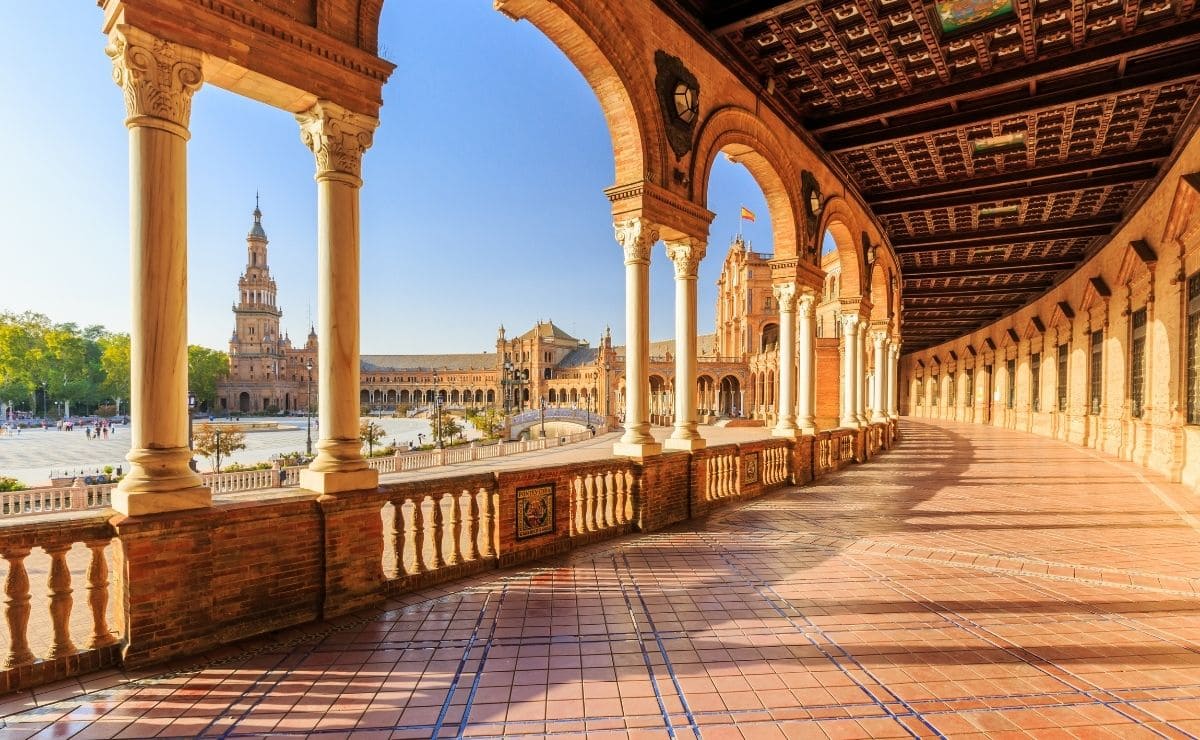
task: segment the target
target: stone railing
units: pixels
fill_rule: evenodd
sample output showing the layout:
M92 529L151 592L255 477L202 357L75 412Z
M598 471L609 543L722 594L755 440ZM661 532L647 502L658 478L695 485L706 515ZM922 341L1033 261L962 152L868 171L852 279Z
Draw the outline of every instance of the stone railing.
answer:
M772 486L788 482L790 475L790 449L784 445L775 447L769 447L761 451L762 460L761 465L762 483L767 486Z
M0 677L0 692L59 679L82 671L95 670L117 663L119 635L109 626L109 606L112 599L107 553L114 535L105 518L92 515L86 518L56 516L5 526L0 554L7 566L4 609L7 628L0 643L6 646ZM45 585L32 586L31 581Z
M417 470L541 450L591 439L595 436L590 430L560 437L499 443L488 445L458 446L443 449L367 458L368 465L383 474ZM111 504L111 493L118 484L85 484L81 482L73 486L29 489L22 491L0 493L0 518L21 515L108 508ZM201 481L216 494L229 494L283 487L298 486L300 472L306 466L288 466L282 469L283 477L281 482L279 467L217 473L201 473Z
M705 501L714 501L738 495L741 491L741 479L738 450L735 448L712 455L705 460L705 479L704 495Z
M867 455L866 430L845 429L794 440L776 438L641 459L613 458L548 466L536 457L510 469L386 482L376 488L324 496L296 489L268 497L230 497L207 509L163 513L152 517L112 517L106 512L67 512L4 522L0 553L7 566L5 618L0 625L0 691L23 688L121 663L128 669L194 654L261 633L332 618L383 603L388 597L496 568L522 564L633 531L652 532L786 485L789 481L805 482ZM109 579L110 560L122 577ZM536 439L511 450L548 443Z
M0 493L0 517L105 508L110 505L112 491L117 484L84 484L80 478L80 484L64 487L42 488Z
M628 469L618 468L611 470L584 473L572 479L571 492L570 531L573 536L588 533L608 531L631 522L634 515L634 477Z
M465 564L494 559L497 551L494 522L496 518L496 497L490 486L479 486L469 481L460 488L451 483L451 488L436 490L430 493L399 491L389 497L382 511L384 527L383 571L389 581L401 581Z

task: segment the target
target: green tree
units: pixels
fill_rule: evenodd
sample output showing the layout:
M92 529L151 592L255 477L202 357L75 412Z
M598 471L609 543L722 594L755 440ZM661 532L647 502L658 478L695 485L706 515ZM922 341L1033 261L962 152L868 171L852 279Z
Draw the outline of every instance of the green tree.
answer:
M106 335L98 340L101 354L99 360L103 377L102 390L105 397L116 401L128 403L131 388L130 379L131 368L130 339L129 334L118 333Z
M462 433L463 430L456 417L449 411L443 408L440 411L440 427L438 423L438 415L435 411L434 418L431 420L433 433L436 441L440 430L440 438L444 446L446 440L452 440L457 436Z
M498 438L503 430L505 422L504 415L494 407L489 407L484 409L477 410L473 413L468 414L467 419L483 434L486 439L493 439Z
M195 395L198 408L202 405L208 408L215 406L217 394L217 382L229 374L229 358L226 353L190 344L188 351L189 390Z
M384 427L368 419L363 419L360 424L359 436L362 443L367 445L369 449L368 456L373 456L373 447L382 440L386 433Z
M213 471L219 473L222 457L227 457L237 450L245 449L245 433L243 427L236 425L217 425L206 423L202 423L195 426L193 433L193 449L196 454L206 458L214 458Z

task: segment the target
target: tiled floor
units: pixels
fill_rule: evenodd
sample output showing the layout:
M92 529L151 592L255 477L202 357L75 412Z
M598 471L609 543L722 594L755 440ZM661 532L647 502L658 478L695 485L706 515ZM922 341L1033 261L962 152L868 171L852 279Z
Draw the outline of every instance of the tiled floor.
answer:
M165 675L91 677L85 687L75 682L11 699L1 708L3 736L103 737L300 735L412 738L515 735L714 738L960 736L1122 737L1200 735L1200 510L1192 494L1131 466L1053 441L966 425L906 421L904 445L878 461L825 479L820 484L765 497L678 530L613 541L537 567L507 571L415 595L382 611L238 646Z

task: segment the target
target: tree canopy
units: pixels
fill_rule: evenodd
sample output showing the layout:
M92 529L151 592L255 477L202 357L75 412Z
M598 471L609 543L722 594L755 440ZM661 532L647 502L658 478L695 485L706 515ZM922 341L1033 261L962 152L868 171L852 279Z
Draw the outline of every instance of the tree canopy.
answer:
M55 411L55 401L69 402L73 413L86 413L103 403L119 401L126 405L130 396L131 355L129 334L109 332L102 326L80 327L73 323L55 324L48 316L32 312L18 313L0 312L0 400L36 414ZM216 384L219 378L228 373L229 361L226 353L192 345L189 349L189 387L200 403L214 404L216 397Z

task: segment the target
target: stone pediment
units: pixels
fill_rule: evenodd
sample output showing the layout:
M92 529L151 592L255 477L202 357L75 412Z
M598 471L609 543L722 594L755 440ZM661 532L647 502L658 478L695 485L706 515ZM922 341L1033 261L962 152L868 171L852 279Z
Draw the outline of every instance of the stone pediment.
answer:
M1117 285L1127 285L1144 276L1149 276L1158 259L1156 253L1149 243L1144 240L1136 240L1130 242L1124 252L1116 281Z

